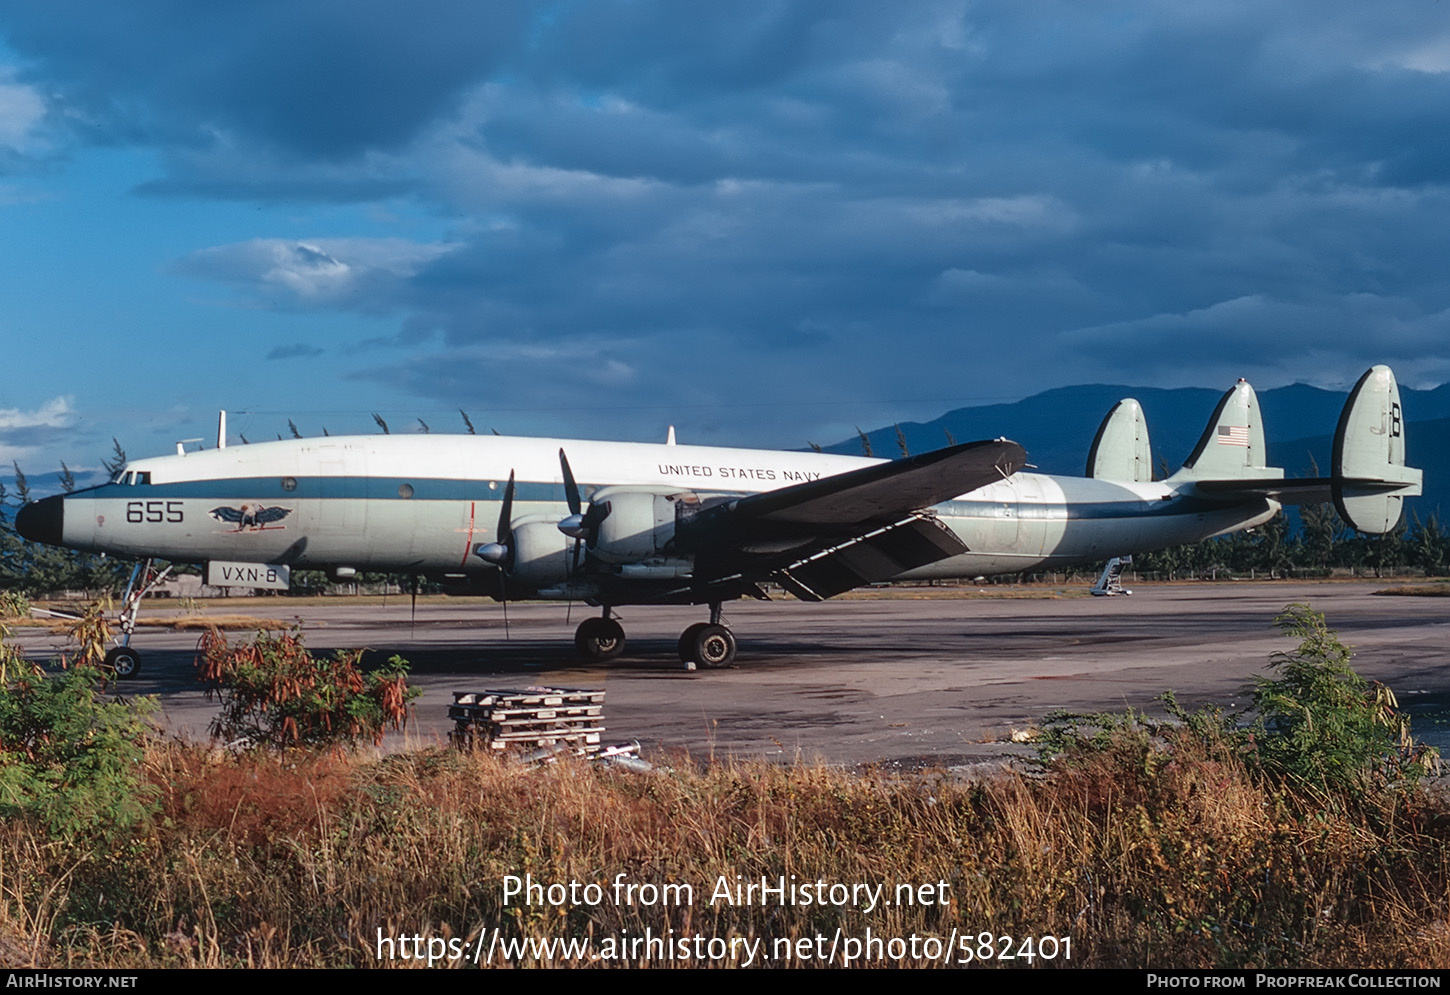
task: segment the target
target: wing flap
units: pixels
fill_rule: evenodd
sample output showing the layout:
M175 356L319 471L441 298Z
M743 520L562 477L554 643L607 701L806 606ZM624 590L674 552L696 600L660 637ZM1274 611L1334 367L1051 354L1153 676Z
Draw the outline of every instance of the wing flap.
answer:
M901 521L813 554L778 571L774 578L799 599L810 601L821 601L862 585L886 580L908 570L965 552L967 548L954 533L933 516L913 515Z
M1004 479L1026 464L1026 453L1018 443L1000 439L968 443L732 500L706 509L676 530L676 536L695 557L694 589L702 592L728 581L776 579L806 600L817 600L967 551L951 531L924 511L932 505Z

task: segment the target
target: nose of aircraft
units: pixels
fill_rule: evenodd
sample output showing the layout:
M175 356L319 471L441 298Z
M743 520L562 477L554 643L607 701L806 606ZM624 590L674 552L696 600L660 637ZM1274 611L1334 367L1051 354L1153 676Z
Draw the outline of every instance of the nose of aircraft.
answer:
M18 512L15 519L15 528L25 540L60 546L63 535L64 505L64 496L56 495L32 502L22 507Z

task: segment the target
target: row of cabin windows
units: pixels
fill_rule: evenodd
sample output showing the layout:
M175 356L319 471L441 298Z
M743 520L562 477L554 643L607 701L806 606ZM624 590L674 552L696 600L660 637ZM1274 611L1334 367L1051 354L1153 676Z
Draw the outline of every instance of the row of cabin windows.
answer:
M130 486L145 485L151 485L151 475L150 471L123 470L113 479L113 483L124 483ZM412 498L415 492L411 484L403 483L398 487L398 497L405 499ZM296 478L290 476L282 478L281 483L282 489L289 492L295 490L297 486ZM494 486L491 482L490 487Z

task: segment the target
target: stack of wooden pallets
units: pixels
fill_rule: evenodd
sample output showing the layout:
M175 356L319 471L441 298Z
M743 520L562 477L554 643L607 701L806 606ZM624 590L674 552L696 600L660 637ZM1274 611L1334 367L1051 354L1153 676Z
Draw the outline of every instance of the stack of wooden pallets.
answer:
M493 690L474 692L454 692L454 703L448 711L455 724L452 740L461 748L486 747L497 750L542 751L553 753L570 750L588 755L599 751L604 726L603 713L604 690L532 687L519 690Z

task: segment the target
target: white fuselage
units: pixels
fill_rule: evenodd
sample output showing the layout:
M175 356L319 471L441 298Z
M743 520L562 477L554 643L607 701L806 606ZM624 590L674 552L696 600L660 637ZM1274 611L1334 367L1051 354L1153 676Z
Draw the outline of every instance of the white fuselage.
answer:
M622 485L698 495L702 499L767 491L884 461L849 456L691 446L482 436L384 435L280 441L134 461L120 481L66 496L63 543L74 548L187 562L224 561L289 564L293 567L479 575L495 569L473 552L482 544L495 541L501 502L511 472L517 480L512 520L557 521L568 514L558 450L564 449L585 501L599 486ZM934 511L970 551L909 572L907 578L973 577L1105 560L1110 556L1182 544L1266 521L1279 507L1267 498L1231 505L1200 498L1190 484L1121 482L1021 472L935 506Z

